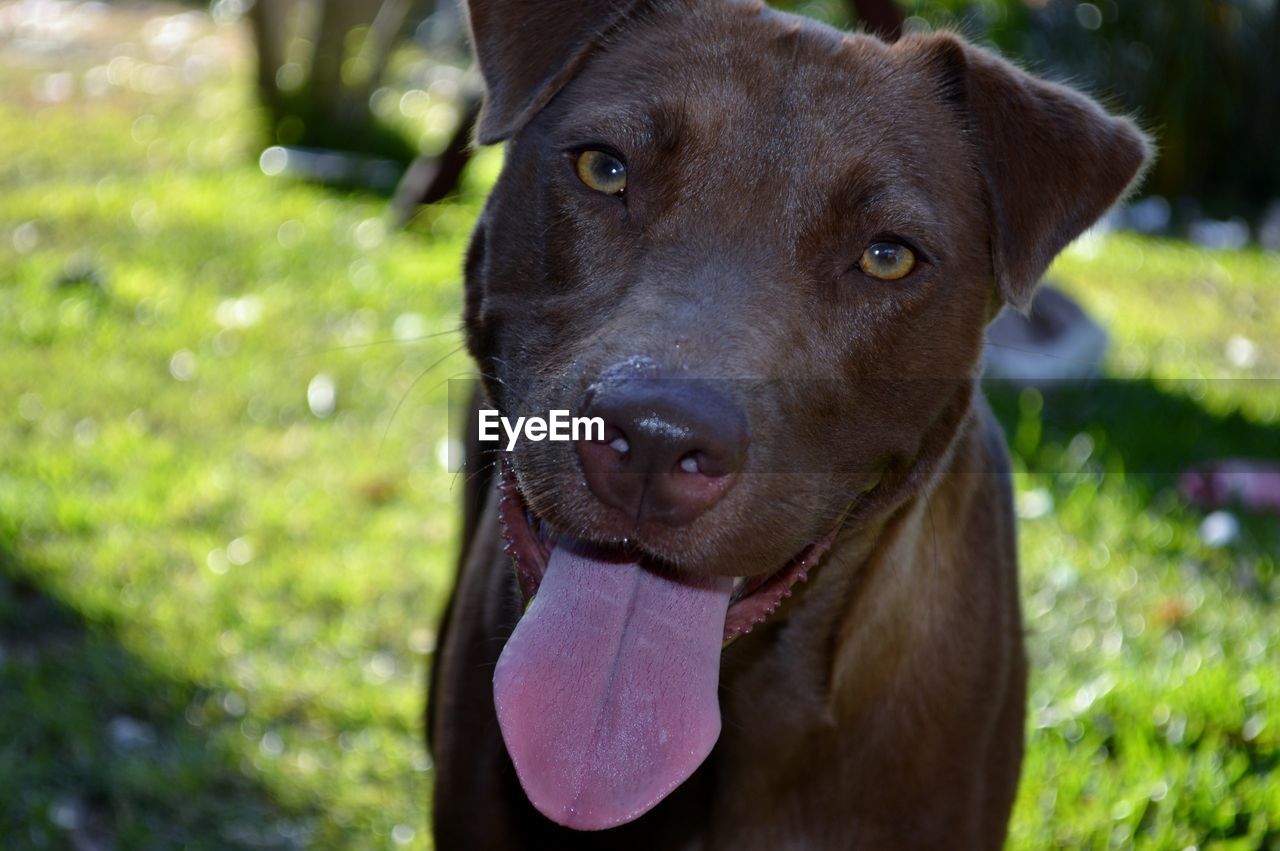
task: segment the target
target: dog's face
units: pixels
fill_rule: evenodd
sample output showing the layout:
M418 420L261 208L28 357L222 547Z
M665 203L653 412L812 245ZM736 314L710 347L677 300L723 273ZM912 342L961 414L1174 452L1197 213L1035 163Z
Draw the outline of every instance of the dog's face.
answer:
M528 507L556 531L602 544L628 542L648 555L689 571L747 576L773 572L832 527L869 490L923 479L916 467L935 461L966 410L986 323L1003 296L997 280L989 170L969 92L968 49L950 39L922 39L894 47L746 5L699 2L640 14L602 41L514 137L485 215L468 281L470 344L498 408L520 414L582 409L591 389L629 363L675 389L684 380L705 379L745 420L750 439L740 474L716 502L689 521L674 525L628 501L599 499L572 443L520 442L510 459ZM1126 126L1067 101L1081 112L1074 121L1030 129L1063 136L1064 147L1110 133L1125 163L1089 163L1090 168L1119 173L1088 206L1095 214L1116 198L1142 158L1141 142ZM1087 177L1072 174L1015 189L1030 194L1046 222ZM1033 160L1046 154L1017 139L998 154ZM1036 222L1010 222L1033 243L1044 241ZM984 58L999 74L1015 73Z
M1142 135L1073 92L1039 82L947 35L891 45L731 0L520 4L472 2L472 26L489 97L481 123L482 141L509 139L505 168L485 210L468 258L466 319L469 343L493 403L510 417L564 409L605 420L603 440L520 442L508 456L503 516L528 595L558 557L560 577L597 585L612 561L634 565L639 598L672 608L680 630L701 631L692 591L648 590L655 571L713 596L712 677L722 623L728 639L770 613L836 534L852 534L926 483L968 415L986 323L1005 302L1023 306L1051 257L1117 199L1145 158ZM514 638L499 666L499 715L530 798L547 814L572 826L601 827L629 819L671 790L667 757L618 756L647 764L639 791L563 792L567 777L546 767L608 762L570 734L545 733L536 718L624 714L638 693L602 682L603 703L571 709L546 703L505 676L555 678L548 656L585 643L580 622L605 592L565 589L558 579L554 593L567 602L543 638ZM687 665L667 674L640 648L634 674L646 691L695 691ZM620 640L649 628L619 625ZM584 671L597 650L581 647Z

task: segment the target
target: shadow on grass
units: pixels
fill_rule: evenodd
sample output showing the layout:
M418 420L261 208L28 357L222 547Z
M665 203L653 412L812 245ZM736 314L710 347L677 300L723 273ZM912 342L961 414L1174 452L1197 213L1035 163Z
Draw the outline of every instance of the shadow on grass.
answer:
M984 389L1013 449L1029 472L1055 476L1099 475L1122 476L1122 485L1155 513L1175 511L1186 502L1176 491L1180 473L1231 458L1280 461L1280 424L1257 423L1236 412L1218 415L1189 394L1197 389L1196 383L1165 385L1146 380L1101 379L1092 381L1063 382L1040 391L1026 391L1007 382L984 382ZM1266 556L1280 551L1280 521L1275 516L1228 505L1239 521L1245 549L1258 555L1255 573L1245 583L1259 601L1270 602L1274 597L1276 559ZM1235 387L1218 387L1237 399L1254 392L1276 393L1277 387L1273 380L1256 379L1235 381ZM1209 511L1192 506L1192 512Z
M0 542L0 837L5 848L72 848L81 851L120 848L291 848L306 845L308 817L305 813L287 812L239 769L221 739L236 734L234 701L228 713L214 692L160 676L114 641L108 630L92 624L28 582L11 552Z
M1166 387L1147 379L1098 379L1085 381L1066 381L1048 386L1042 391L1026 391L1006 381L985 381L983 387L1014 448L1022 454L1031 472L1075 472L1073 459L1059 456L1052 447L1065 447L1079 434L1088 434L1091 443L1089 457L1102 463L1105 470L1148 477L1158 486L1175 481L1177 474L1190 467L1230 457L1280 460L1280 425L1254 423L1237 412L1221 415L1209 410L1190 393L1216 382L1237 398L1255 392L1277 393L1280 384L1267 378L1173 383ZM1037 421L1042 424L1030 440L1023 429Z

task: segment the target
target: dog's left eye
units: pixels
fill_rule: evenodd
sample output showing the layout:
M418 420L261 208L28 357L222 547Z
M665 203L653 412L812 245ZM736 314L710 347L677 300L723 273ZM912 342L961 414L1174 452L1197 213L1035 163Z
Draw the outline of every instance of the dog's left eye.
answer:
M627 184L626 165L618 158L604 151L588 148L577 155L576 172L580 180L591 189L609 195L620 196L624 193Z
M909 274L916 266L916 255L912 250L903 245L893 242L882 241L871 244L864 252L859 261L858 266L863 273L875 278L888 281L898 280Z

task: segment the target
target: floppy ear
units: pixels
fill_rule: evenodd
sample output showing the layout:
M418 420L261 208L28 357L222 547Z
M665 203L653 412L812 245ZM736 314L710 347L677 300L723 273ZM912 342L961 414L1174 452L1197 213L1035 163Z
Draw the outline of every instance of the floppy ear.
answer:
M1134 183L1150 154L1148 139L1130 120L1109 115L1096 102L1072 89L1037 79L983 49L969 45L952 35L926 36L908 48L921 49L944 76L942 92L961 110L975 162L983 179L991 228L991 250L998 291L1005 302L1021 310L1029 306L1036 284L1057 253L1103 215Z
M468 0L467 5L472 41L486 88L485 103L478 122L478 141L487 144L505 140L525 125L552 97L569 80L597 44L647 2L643 0Z

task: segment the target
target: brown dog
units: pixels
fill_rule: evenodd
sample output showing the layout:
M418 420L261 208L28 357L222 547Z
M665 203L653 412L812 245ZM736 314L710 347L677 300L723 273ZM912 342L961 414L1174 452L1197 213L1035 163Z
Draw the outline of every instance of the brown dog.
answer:
M466 332L490 404L511 417L562 409L600 418L605 434L574 442L522 441L498 459L493 485L470 491L467 550L436 658L428 722L437 768L434 821L439 848L779 849L998 848L1005 837L1022 751L1025 681L1009 479L1003 440L975 386L985 325L1006 304L1024 307L1049 260L1123 194L1147 157L1144 136L1075 92L1039 81L949 35L909 38L893 46L735 0L472 1L471 28L489 94L478 131L482 142L507 141L505 166L477 227L467 260Z

